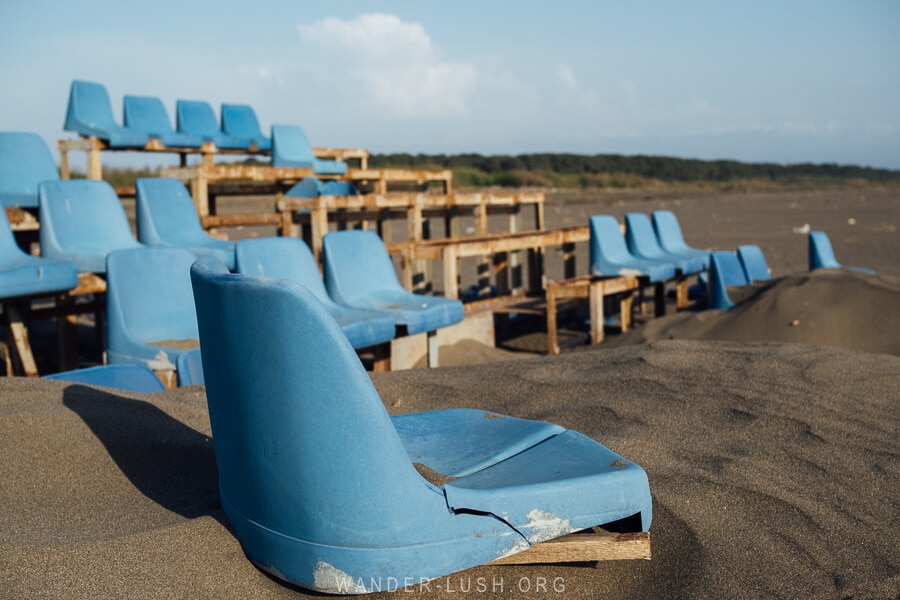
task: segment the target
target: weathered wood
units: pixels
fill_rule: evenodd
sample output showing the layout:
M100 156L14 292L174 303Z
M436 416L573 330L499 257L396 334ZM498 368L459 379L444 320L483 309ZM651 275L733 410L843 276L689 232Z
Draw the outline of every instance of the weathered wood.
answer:
M12 231L37 231L39 228L39 223L37 218L34 214L19 207L6 207L5 211Z
M283 219L282 215L269 213L262 213L258 214L211 215L202 218L201 223L205 229L209 229L219 227L238 226L274 225L280 228L283 228Z
M24 323L21 310L14 302L6 302L3 307L8 321L10 338L16 350L16 356L25 376L35 378L39 376L38 370L34 359L29 340L27 328Z
M527 550L513 555L492 561L490 565L507 565L594 562L610 560L651 560L651 541L649 532L629 533L611 533L596 528L589 532L571 534L536 544Z

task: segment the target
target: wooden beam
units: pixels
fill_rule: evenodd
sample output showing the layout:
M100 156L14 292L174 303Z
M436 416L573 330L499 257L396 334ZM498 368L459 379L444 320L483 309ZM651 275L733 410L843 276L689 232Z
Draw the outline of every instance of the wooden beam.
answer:
M487 564L496 565L546 564L557 563L594 562L610 560L651 560L651 542L649 532L629 533L612 533L596 528L587 532L574 533L536 544L527 550L510 556L495 560Z

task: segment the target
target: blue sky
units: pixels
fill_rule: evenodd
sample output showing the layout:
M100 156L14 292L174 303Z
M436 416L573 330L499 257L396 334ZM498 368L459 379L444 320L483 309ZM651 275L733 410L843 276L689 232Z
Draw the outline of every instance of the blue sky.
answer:
M161 97L173 117L176 98L252 104L265 130L272 124L301 124L315 146L365 147L374 152L398 152L512 154L535 152L652 154L709 159L725 158L756 162L833 162L900 169L900 2L816 0L670 2L542 1L358 2L154 0L149 2L0 0L0 130L33 131L43 136L55 151L55 140L73 135L62 130L70 81L81 79L105 84L118 119L125 93ZM145 158L104 155L104 162L149 161Z

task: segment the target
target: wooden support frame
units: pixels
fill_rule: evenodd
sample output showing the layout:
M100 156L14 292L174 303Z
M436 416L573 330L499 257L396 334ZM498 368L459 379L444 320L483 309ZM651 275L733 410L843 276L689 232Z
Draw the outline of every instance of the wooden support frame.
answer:
M496 264L503 267L501 275L505 277L508 273L506 255L512 251L529 250L532 260L548 246L574 247L575 243L589 241L589 228L584 226L501 234L478 237L405 242L387 244L389 252L401 255L401 280L406 288L411 290L417 273L415 266L416 261L429 260L441 260L443 267L443 290L445 298L459 298L459 259L468 256L500 256ZM529 269L530 282L528 289L542 291L546 283L542 263ZM566 273L574 273L574 251L571 251L566 268ZM503 287L510 287L504 282Z
M650 560L652 555L651 550L651 538L649 532L628 533L611 533L597 527L591 530L570 534L536 544L527 550L513 555L492 561L489 565L511 565L592 562L599 562L609 560Z
M572 299L588 299L591 325L590 340L591 345L600 343L604 336L604 298L609 297L619 297L621 325L623 331L627 331L631 326L633 305L633 292L641 287L641 279L634 276L603 278L583 276L564 280L547 282L546 291L546 312L549 354L559 354L561 350L558 337L557 315L561 302Z

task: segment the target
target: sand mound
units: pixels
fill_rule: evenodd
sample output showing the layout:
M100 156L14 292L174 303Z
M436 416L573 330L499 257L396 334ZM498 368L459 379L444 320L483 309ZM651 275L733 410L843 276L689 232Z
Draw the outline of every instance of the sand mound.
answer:
M900 357L800 345L676 341L474 366L373 375L390 412L469 406L555 422L589 435L642 465L649 474L654 501L653 560L579 566L482 567L434 581L421 597L457 597L467 585L489 582L483 597L533 596L541 580L547 585L541 596L594 598L729 597L891 597L900 591L896 538L900 473L897 400L900 395ZM287 598L305 594L260 573L244 557L219 507L215 466L203 388L184 388L154 395L120 394L52 381L2 379L0 391L0 597Z
M900 283L897 279L863 274L846 270L820 270L815 272L784 277L742 288L731 288L730 295L737 305L728 311L710 310L690 311L649 320L641 326L622 335L608 337L603 343L603 347L617 347L655 340L678 339L738 341L777 341L839 347L900 356Z

